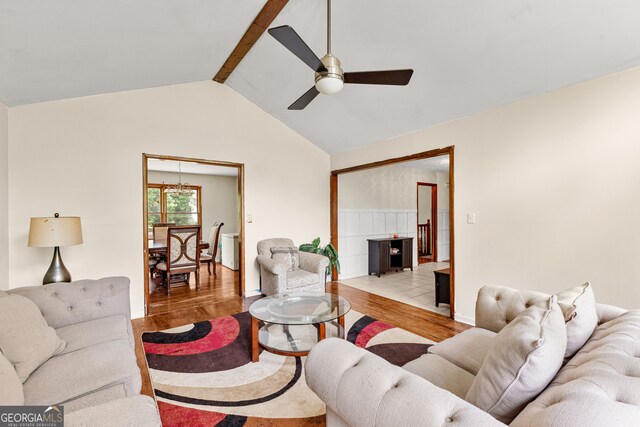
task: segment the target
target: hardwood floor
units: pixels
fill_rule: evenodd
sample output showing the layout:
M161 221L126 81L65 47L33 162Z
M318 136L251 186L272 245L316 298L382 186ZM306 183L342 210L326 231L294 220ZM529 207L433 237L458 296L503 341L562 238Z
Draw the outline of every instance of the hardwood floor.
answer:
M171 295L167 298L167 292L165 287L156 283L156 289L150 294L149 303L149 311L150 315L154 315L172 312L183 309L190 309L197 306L201 306L235 297L239 298L237 294L238 290L239 273L223 266L218 263L216 266L216 271L217 277L208 274L207 268L204 264L200 270L200 289L196 292L195 279L195 274L191 274L190 282L188 286L185 284L173 284L171 287Z
M161 330L232 314L248 310L252 302L260 298L259 296L245 299L235 294L238 279L231 280L232 275L224 276L224 270L231 271L223 267L217 266L223 270L218 272L218 281L211 280L210 288L201 287L198 294L184 286L184 294L193 296L185 300L180 298L179 288L172 288L172 293L170 297L158 294L155 300L155 314L131 321L136 339L136 358L142 374L142 393L151 396L153 394L141 340L141 332ZM350 287L338 282L329 282L326 291L346 297L351 303L353 309L398 327L403 328L416 334L435 341L440 341L470 328L470 326L453 320L444 316Z

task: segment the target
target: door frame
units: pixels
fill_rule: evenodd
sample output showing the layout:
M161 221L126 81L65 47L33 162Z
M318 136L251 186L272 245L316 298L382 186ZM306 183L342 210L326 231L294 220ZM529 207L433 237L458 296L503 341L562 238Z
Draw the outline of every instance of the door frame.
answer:
M331 242L339 253L338 240L338 175L400 163L445 155L449 155L449 190L450 254L450 318L454 319L455 309L455 250L454 201L454 146L450 146L384 160L367 163L331 171L330 180L330 224ZM332 281L338 281L337 272L334 267L332 274Z
M243 220L244 216L245 206L244 175L244 164L240 163L192 158L177 156L142 153L142 167L143 177L142 181L143 205L143 252L144 284L145 301L144 308L145 316L149 316L149 291L148 240L147 220L148 208L147 192L148 178L148 159L154 159L167 160L230 167L235 167L237 170L238 186L237 191L238 199L238 206L239 242L240 249L239 260L239 268L238 295L243 297L245 290L245 229Z
M438 185L433 183L417 182L417 198L416 202L418 215L416 227L416 232L418 229L418 225L420 224L419 217L419 190L421 186L427 186L431 187L431 213L432 235L433 246L432 261L437 263L438 250L437 245L438 239L437 234L437 227L438 223L437 214L437 199ZM419 253L418 258L419 260Z

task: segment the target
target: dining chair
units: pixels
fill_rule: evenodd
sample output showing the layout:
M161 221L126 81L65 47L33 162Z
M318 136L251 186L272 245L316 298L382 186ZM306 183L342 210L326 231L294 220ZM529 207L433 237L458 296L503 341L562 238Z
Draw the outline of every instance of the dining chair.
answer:
M168 227L171 226L175 226L175 223L162 223L158 222L160 223L154 223L153 226L153 240L156 241L163 240L161 241L167 240L167 235Z
M167 241L167 228L176 224L172 222L163 223L159 222L153 224L152 233L152 239L155 241ZM156 270L156 265L160 262L165 261L165 254L154 254L149 256L148 262L149 260L150 277L153 282Z
M167 251L166 261L158 263L155 268L162 272L163 282L166 286L168 295L170 294L172 280L172 276L180 275L177 281L186 281L188 284L188 278L191 272L195 272L196 282L196 289L199 289L199 283L200 249L201 229L201 225L191 225L187 226L168 226Z
M211 275L211 267L213 264L213 271L214 277L217 277L216 270L216 259L218 247L219 237L221 229L224 223L220 223L216 222L212 227L209 234L209 248L206 250L206 254L202 254L200 259L201 263L206 263L207 265L209 275Z

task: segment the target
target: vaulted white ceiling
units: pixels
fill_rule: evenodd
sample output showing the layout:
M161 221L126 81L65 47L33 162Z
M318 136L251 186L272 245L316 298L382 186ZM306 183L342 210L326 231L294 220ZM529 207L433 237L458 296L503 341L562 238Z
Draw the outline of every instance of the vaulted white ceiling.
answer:
M9 106L212 79L265 3L265 0L58 0L48 1L24 0L1 0L0 5L0 100Z
M347 71L402 68L411 67L416 71L407 87L349 85L336 96L318 96L304 111L288 111L286 107L313 85L313 72L265 32L227 81L231 87L329 153L343 151L629 68L640 64L640 3L636 0L459 0L333 0L333 51ZM58 0L54 1L2 0L0 4L0 98L9 106L118 91L212 79L266 0L110 0ZM291 0L271 26L290 24L320 57L325 53L325 0Z

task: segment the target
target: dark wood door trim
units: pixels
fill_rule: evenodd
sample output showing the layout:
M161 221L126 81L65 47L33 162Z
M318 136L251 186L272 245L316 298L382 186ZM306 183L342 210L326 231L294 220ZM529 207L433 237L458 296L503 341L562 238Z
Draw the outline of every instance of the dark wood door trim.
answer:
M450 225L450 267L451 271L450 280L450 295L451 299L450 310L450 316L453 320L455 312L455 235L454 212L454 146L441 148L374 162L367 163L346 168L331 171L330 188L330 218L331 242L339 252L338 237L338 175L348 173L415 160L417 160L445 155L449 155L450 162L449 167L449 205L450 209L449 213ZM337 281L337 274L335 272L332 276L333 280Z
M428 186L432 188L431 195L431 219L432 229L433 251L433 261L436 262L438 257L438 252L437 245L438 239L438 235L437 200L437 196L438 188L437 184L431 183L421 182L417 182L417 201L416 199L417 207L417 211L419 216L419 190L421 186ZM416 231L420 222L418 216L417 220L416 227Z
M244 174L244 164L240 163L183 157L177 156L158 155L143 153L142 158L143 182L143 246L143 256L145 307L144 306L145 316L149 315L148 311L149 303L149 277L148 256L149 252L148 243L147 219L148 209L147 195L148 177L148 160L153 159L170 160L184 162L190 162L211 165L233 167L237 169L238 192L238 208L239 242L240 249L239 260L238 296L243 296L245 291L245 236L244 217L245 209Z
M338 249L338 226L337 222L338 212L338 175L333 173L330 177L330 212L331 220L330 225L331 241L336 250ZM332 280L337 282L338 278L338 273L334 266L332 269Z
M225 62L212 80L223 84L251 49L260 37L266 30L288 2L288 0L267 0L267 1L240 40Z

